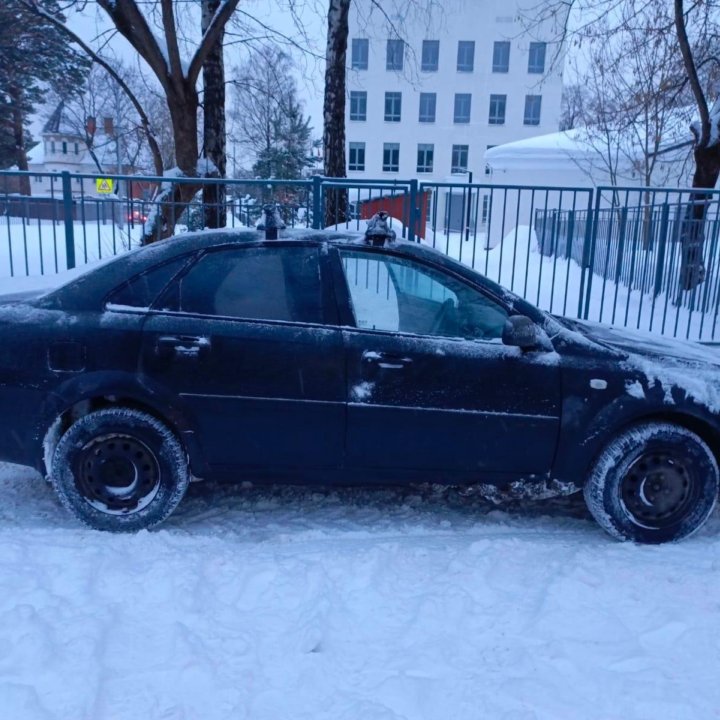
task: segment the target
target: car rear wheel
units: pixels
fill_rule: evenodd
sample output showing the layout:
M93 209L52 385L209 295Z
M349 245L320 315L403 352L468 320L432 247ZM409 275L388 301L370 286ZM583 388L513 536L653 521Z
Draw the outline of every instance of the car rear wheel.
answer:
M690 535L700 528L711 514L717 498L720 482L717 462L711 450L699 436L685 428L668 423L656 422L636 426L627 430L614 439L599 457L584 488L584 494L589 510L602 528L618 539L654 544L678 540Z
M61 438L54 453L50 478L62 504L83 523L99 530L129 532L156 526L168 517L182 499L189 482L187 458L179 441L169 428L149 414L130 408L108 408L91 413L77 420Z

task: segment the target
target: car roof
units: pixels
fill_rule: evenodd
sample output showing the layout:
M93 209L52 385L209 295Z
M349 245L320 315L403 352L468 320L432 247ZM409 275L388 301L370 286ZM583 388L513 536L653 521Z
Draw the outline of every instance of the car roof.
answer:
M267 247L277 242L314 242L340 246L364 248L378 247L369 244L361 230L323 230L299 228L284 229L279 232L278 240L267 240L263 231L250 229L227 229L191 232L165 239L118 256L98 267L93 268L61 287L40 298L38 305L60 309L92 309L101 297L105 297L109 291L123 282L153 266L183 255L215 247L224 247L235 244L258 244ZM525 306L524 310L532 315L539 311L491 280L481 276L473 269L422 242L410 242L400 238L384 244L381 249L393 253L423 260L440 266L475 283L481 279L484 286L494 294L511 305L518 304Z

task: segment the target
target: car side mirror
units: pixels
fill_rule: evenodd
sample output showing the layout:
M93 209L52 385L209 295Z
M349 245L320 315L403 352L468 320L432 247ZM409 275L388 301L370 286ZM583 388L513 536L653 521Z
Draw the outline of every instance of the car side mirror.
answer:
M504 327L502 337L503 344L510 346L518 347L524 350L529 350L538 348L541 344L541 334L536 324L529 318L523 315L514 315L507 318Z

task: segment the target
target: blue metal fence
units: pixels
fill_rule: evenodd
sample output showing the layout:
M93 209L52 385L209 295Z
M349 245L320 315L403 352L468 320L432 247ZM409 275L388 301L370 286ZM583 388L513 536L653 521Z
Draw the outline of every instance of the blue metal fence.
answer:
M387 210L400 237L430 245L468 264L549 312L649 330L667 335L714 342L720 334L720 193L711 190L701 196L689 189L534 187L473 183L471 177L443 183L396 180L333 179L318 177L297 180L213 179L122 176L101 179L93 175L0 172L0 277L52 274L125 251L172 227L175 234L204 227L208 206L202 187L219 186L217 208L230 228L252 227L260 220L264 203L276 203L287 226L363 230L365 221L379 210ZM154 223L159 188L186 188L183 201L162 206L163 222ZM326 201L334 195L327 207L343 208L326 217Z

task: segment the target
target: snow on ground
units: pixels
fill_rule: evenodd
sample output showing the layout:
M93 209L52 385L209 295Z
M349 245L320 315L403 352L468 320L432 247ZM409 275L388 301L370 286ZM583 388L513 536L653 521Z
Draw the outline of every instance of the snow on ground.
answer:
M82 529L61 509L42 479L21 468L3 465L0 476L0 704L2 716L16 720L292 719L323 720L477 720L588 720L706 720L720 715L720 691L716 679L720 640L720 522L716 517L698 536L677 545L647 548L614 542L597 528L575 499L500 512L477 500L461 500L441 491L249 489L197 485L161 530L118 537Z

